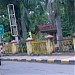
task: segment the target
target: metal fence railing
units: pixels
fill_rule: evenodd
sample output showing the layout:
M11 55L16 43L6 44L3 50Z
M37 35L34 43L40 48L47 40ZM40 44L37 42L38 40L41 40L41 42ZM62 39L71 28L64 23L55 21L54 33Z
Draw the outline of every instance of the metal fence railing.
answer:
M62 49L62 52L74 52L74 47L72 39L65 39L61 40L62 45L61 43L62 48L61 46ZM58 48L54 51L56 52L60 52L59 48ZM57 42L59 42L58 40Z

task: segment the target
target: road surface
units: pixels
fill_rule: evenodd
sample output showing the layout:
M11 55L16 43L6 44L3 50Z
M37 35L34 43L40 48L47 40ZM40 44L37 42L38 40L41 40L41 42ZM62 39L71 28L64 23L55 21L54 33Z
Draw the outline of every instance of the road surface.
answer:
M40 63L27 62L23 62L9 61L2 61L2 65L0 67L0 75L75 75L75 65L59 64L54 64Z

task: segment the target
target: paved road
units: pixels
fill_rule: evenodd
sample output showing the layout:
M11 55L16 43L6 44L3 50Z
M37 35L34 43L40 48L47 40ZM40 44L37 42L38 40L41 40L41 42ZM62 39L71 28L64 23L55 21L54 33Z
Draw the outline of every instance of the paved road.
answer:
M53 64L39 63L35 63L25 62L21 62L7 61L2 61L2 65L0 67L0 75L75 75L75 70L74 72L75 68L75 65L69 65L57 64Z

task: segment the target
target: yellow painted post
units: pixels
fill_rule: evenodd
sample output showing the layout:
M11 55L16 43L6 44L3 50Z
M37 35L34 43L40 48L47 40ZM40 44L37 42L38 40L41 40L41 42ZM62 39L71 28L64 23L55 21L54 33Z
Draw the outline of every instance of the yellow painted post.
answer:
M12 46L11 44L12 54L13 52L13 54L17 52L18 49L17 48L16 41L15 40L11 41Z
M75 51L75 32L73 35L73 39L74 49L74 53Z
M27 53L29 56L32 52L32 44L30 43L34 40L30 37L29 36L26 40L27 49Z
M53 36L51 35L47 35L45 36L46 40L46 44L47 50L47 54L51 54L53 52L54 48L54 43Z

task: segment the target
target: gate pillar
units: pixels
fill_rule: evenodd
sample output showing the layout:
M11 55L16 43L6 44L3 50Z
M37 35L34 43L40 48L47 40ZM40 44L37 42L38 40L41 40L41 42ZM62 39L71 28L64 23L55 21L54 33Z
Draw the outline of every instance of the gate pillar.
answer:
M30 37L29 36L26 40L27 50L27 54L30 55L31 55L32 51L32 44L30 43L34 40Z
M46 44L47 50L47 54L51 54L53 52L54 48L54 43L53 36L51 35L47 35L45 36L46 40Z

